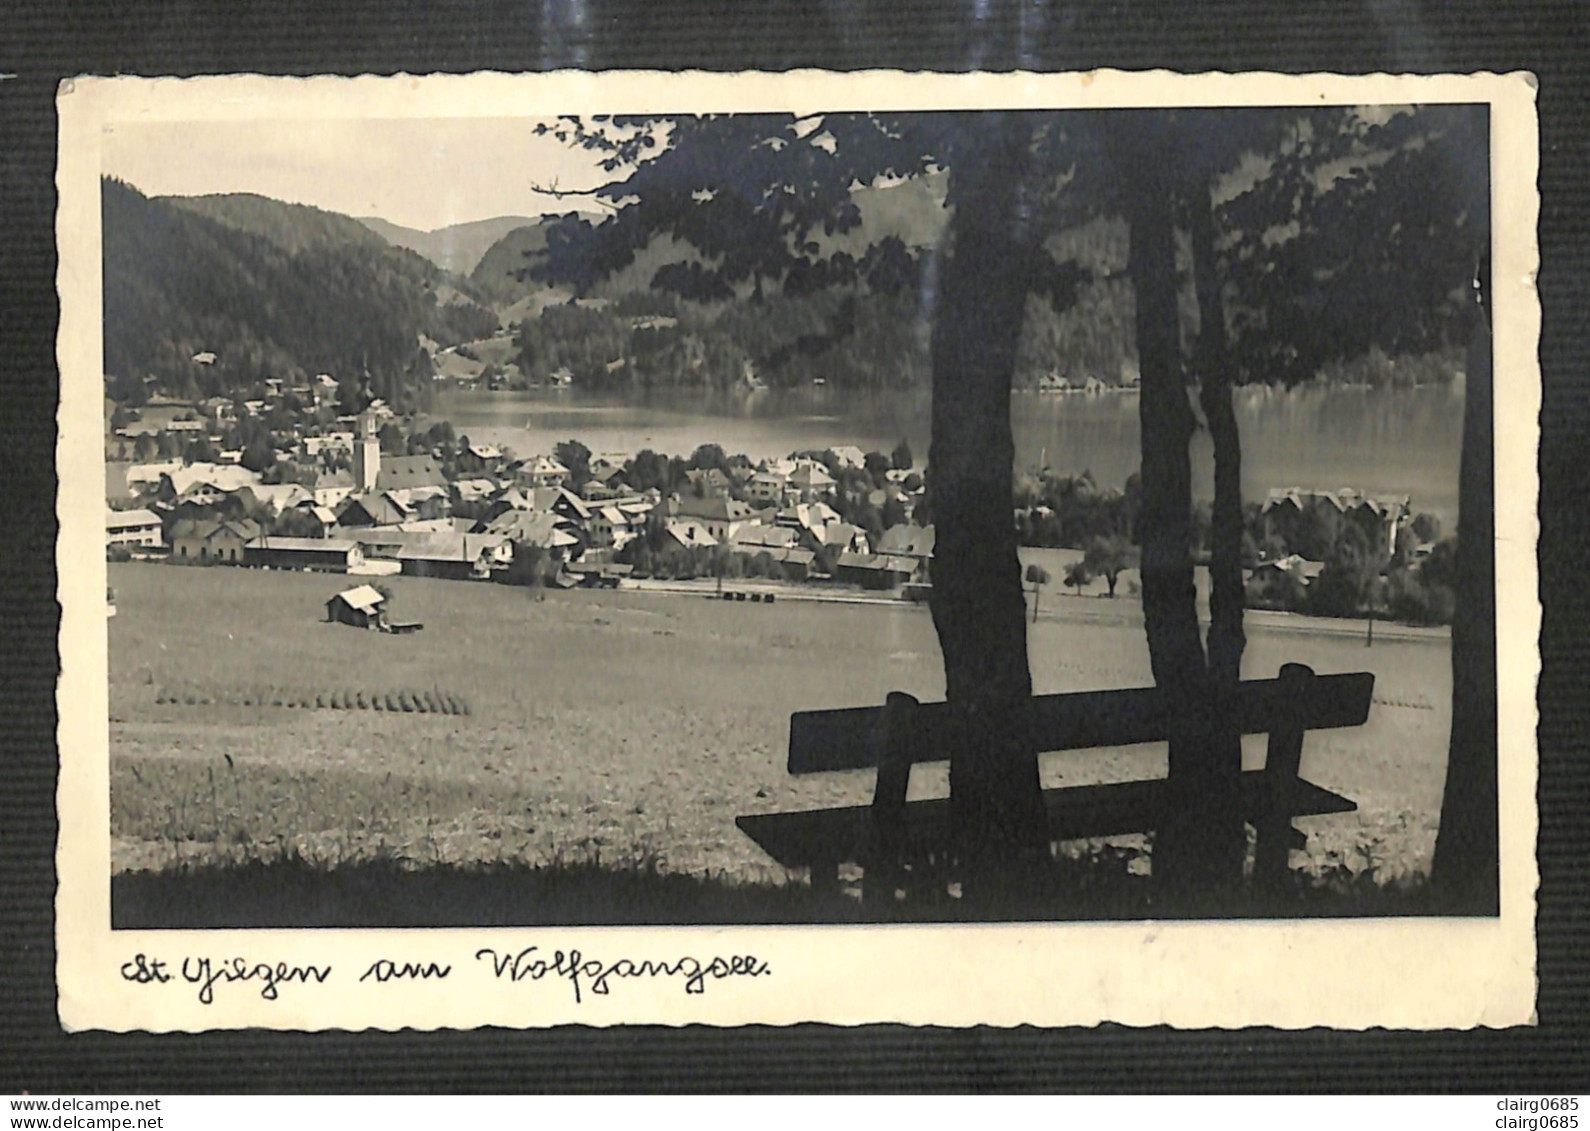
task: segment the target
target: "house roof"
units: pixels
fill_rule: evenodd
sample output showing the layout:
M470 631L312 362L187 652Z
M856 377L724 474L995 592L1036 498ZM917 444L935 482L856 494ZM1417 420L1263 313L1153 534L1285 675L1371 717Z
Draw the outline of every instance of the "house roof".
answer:
M166 473L180 471L184 466L180 459L143 463L133 463L126 468L126 480L129 485L144 483L151 484L158 483Z
M431 499L445 499L449 496L447 488L439 485L427 485L408 488L393 489L385 492L387 496L400 506L406 506L411 509L419 504Z
M502 513L487 525L486 533L503 535L514 542L547 547L565 546L577 544L579 540L563 528L560 519L551 513L515 510Z
M1354 488L1331 490L1288 487L1270 489L1260 511L1264 514L1277 506L1289 503L1301 510L1308 502L1319 501L1327 503L1343 513L1365 506L1378 515L1400 514L1407 511L1410 501L1408 496L1385 498L1372 497Z
M427 486L445 486L446 481L438 462L429 454L401 456L382 456L377 474L376 489L381 490Z
M510 487L497 497L496 502L501 503L514 510L529 510L532 504L530 500L518 487Z
M836 564L841 567L908 573L913 573L916 568L916 562L907 557L895 555L869 554L858 554L846 551L840 554Z
M260 535L260 526L251 520L182 519L173 526L171 537L174 541L179 538L197 538L202 541L206 541L220 533L229 533L245 542L252 540Z
M107 530L122 530L142 527L157 526L161 524L161 519L150 510L143 508L121 511L107 510Z
M397 529L406 532L443 533L456 532L458 528L452 518L436 518L434 519L413 519L397 524ZM469 526L475 525L471 520Z
M328 601L328 605L338 600L342 601L350 607L369 614L374 614L380 604L384 603L386 597L369 585L361 585L336 594Z
M554 457L542 455L531 458L524 463L523 469L526 473L534 475L569 475L569 469Z
M451 484L452 490L461 501L482 501L490 498L498 491L498 486L493 480L484 478L457 479Z
M791 482L804 489L812 489L834 485L835 481L826 470L819 466L812 464L799 468L789 476Z
M179 467L162 472L161 478L169 480L174 494L180 497L199 485L211 486L225 493L230 493L246 486L259 485L259 474L240 466L205 463L195 463L186 467Z
M444 531L430 529L415 531L393 526L383 527L339 528L339 535L369 549L374 548L402 547L421 543Z
M398 560L455 561L475 562L484 554L508 543L509 539L503 534L469 534L447 533L434 535L424 540L415 542L400 549L397 555Z
M555 510L560 504L571 510L582 520L589 518L592 512L592 506L578 495L564 487L553 488L555 493L549 506Z
M703 527L696 522L688 521L677 521L668 523L666 529L668 534L682 545L689 548L702 547L712 547L718 544L716 539Z
M310 538L267 536L259 536L246 543L249 548L273 551L295 551L340 552L345 554L359 548L359 543L351 538Z
M337 512L339 522L344 522L350 511L357 505L371 521L373 525L391 525L402 521L408 515L408 508L399 505L385 493L376 492L351 495L342 503Z
M931 557L935 543L935 531L932 525L921 527L906 522L892 527L885 531L874 548L877 553Z
M630 456L623 453L602 453L590 458L588 470L593 479L606 481L621 473Z
M849 523L841 522L829 522L822 529L820 538L824 545L831 546L849 546L855 539L858 534L862 533L861 528Z
M755 523L740 527L733 536L733 540L743 547L780 548L793 545L800 536L798 531L792 528Z
M309 490L299 484L293 483L283 484L250 484L244 488L258 503L270 505L278 509L287 509L312 496Z

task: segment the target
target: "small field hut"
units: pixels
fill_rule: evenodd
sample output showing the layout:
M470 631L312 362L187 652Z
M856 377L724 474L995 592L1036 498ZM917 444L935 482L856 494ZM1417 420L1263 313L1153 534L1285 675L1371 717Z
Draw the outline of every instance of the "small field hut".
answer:
M327 621L338 622L362 628L379 628L384 615L384 596L370 585L361 585L336 594L327 603Z

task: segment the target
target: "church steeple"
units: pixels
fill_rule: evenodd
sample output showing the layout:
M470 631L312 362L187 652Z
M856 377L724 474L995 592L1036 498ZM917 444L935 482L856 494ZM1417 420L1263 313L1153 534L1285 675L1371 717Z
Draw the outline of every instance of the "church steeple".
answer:
M358 416L353 455L353 476L355 483L354 492L361 493L375 490L380 468L380 444L375 414L367 409Z

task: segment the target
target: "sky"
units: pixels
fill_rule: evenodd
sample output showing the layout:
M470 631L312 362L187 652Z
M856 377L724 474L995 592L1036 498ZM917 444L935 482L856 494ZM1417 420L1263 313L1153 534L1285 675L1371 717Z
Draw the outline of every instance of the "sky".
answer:
M586 202L537 192L537 187L571 191L588 190L608 181L591 154L534 134L535 118L474 118L466 119L380 119L151 122L108 126L102 153L103 173L129 182L148 196L248 192L353 216L373 216L423 231L492 217L566 212Z
M530 216L596 207L589 198L560 197L536 190L546 187L568 192L588 191L612 179L597 164L596 155L534 132L538 119L530 118L354 119L152 122L109 125L102 150L103 172L127 181L149 196L249 192L357 217L374 216L421 231L502 216ZM1246 187L1268 167L1255 158L1233 173L1227 193ZM1358 107L1360 117L1381 122L1402 108Z

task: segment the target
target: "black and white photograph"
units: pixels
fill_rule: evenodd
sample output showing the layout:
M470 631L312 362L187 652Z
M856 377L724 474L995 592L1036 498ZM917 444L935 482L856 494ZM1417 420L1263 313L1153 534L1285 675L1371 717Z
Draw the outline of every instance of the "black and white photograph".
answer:
M102 646L105 747L92 771L111 941L173 931L237 939L425 928L491 939L504 929L716 928L955 949L975 924L1063 949L1068 929L1340 929L1351 924L1494 932L1533 896L1532 837L1533 734L1507 729L1507 680L1527 675L1523 711L1532 720L1533 627L1518 658L1498 636L1534 617L1533 544L1497 551L1533 529L1533 339L1532 248L1503 247L1496 79L1428 98L1383 79L1261 100L1126 84L1117 99L936 94L865 103L865 85L753 87L704 109L677 83L621 109L592 99L475 101L468 112L175 113L104 114L78 210L97 225L94 359L105 526L86 513L77 550L104 554L104 609L74 623ZM705 995L777 993L778 961L763 990L752 962Z

